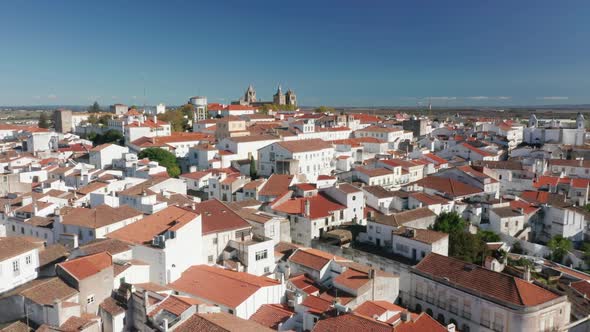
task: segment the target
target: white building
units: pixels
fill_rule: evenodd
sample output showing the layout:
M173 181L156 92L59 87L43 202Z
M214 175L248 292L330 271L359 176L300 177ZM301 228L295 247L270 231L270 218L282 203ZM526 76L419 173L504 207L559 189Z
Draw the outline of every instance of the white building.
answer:
M203 263L201 254L202 246L202 230L201 215L175 206L170 206L165 209L144 218L107 235L108 238L116 239L133 244L132 254L134 259L150 264L150 281L162 285L172 282L178 279L185 270L194 265ZM194 254L187 254L189 252Z
M37 246L24 238L18 237L4 237L0 239L0 271L3 271L0 275L0 293L4 293L25 283L37 278L37 270L39 266L39 250Z
M293 141L276 142L258 150L258 174L267 177L274 173L295 175L304 174L310 182L315 181L319 175L330 175L334 169L334 164L333 160L334 154L334 149L331 144L319 139L313 139L309 140Z
M93 165L97 169L104 169L113 165L113 160L122 158L124 154L129 153L129 148L121 146L114 144L108 143L97 146L93 148L89 151L89 163Z
M191 297L209 303L217 305L222 311L247 320L264 304L281 304L285 289L285 285L278 281L265 277L256 276L243 272L238 272L216 267L204 265L196 265L186 270L179 279L169 285L173 289L182 295Z
M510 275L492 271L479 266L448 257L432 253L411 269L411 285L409 307L418 312L424 311L444 324L452 322L462 331L545 331L560 330L570 323L570 303L565 295L559 295L525 280Z

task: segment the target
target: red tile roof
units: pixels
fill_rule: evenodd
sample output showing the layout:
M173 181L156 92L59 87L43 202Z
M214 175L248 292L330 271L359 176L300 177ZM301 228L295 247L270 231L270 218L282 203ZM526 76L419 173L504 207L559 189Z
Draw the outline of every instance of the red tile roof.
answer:
M533 306L557 299L559 295L518 278L505 274L493 271L453 258L431 253L419 262L414 268L419 274L423 274L433 279L440 280L447 280L451 284L484 296L494 300L506 302L516 305L525 306Z
M450 178L439 177L435 176L429 176L416 182L419 185L423 187L435 190L441 193L447 194L451 197L458 197L471 195L481 193L484 191L478 188Z
M321 139L310 139L308 140L303 140L283 141L275 143L276 144L288 151L295 153L309 152L327 149L331 149L333 145Z
M112 266L112 258L110 254L106 252L104 252L78 258L77 258L57 265L63 269L63 270L79 281L96 274Z
M196 204L195 211L201 215L202 219L202 234L204 235L221 232L249 228L250 224L238 214L222 202L216 199L211 199L206 201Z
M397 312L402 313L400 312L407 310L392 303L385 301L367 301L358 306L355 310L354 308L354 313L362 315L367 317L371 317L380 316L387 312ZM399 315L393 316L399 318Z
M278 196L283 194L288 191L291 184L293 180L293 175L272 174L267 181L263 187L259 190L259 195L264 196Z
M183 272L180 278L169 285L173 289L188 294L202 300L224 305L231 308L235 308L241 304L260 289L266 287L280 285L280 282L269 278L256 276L243 272L239 272L211 266L203 265L197 265L189 268Z
M416 332L421 331L436 332L446 332L447 328L439 323L434 319L427 314L422 312L418 317L401 323L394 328L393 332Z
M305 211L305 205L307 201L310 205L308 218L315 219L331 216L333 212L346 209L346 207L328 198L323 194L321 193L311 197L295 198L286 201L273 208L275 211L290 214L299 214L303 215Z
M308 295L303 301L300 305L307 307L309 312L311 312L317 314L321 314L326 312L332 309L332 302L313 295Z
M138 244L150 244L154 236L159 235L168 230L174 231L179 229L196 218L199 214L174 206L170 206L162 210L146 217L136 222L111 233L107 234L107 237L116 239L127 242Z
M325 252L316 249L306 248L300 248L294 252L288 260L291 262L310 268L314 270L320 270L328 264L335 256Z
M271 332L275 331L250 320L246 320L239 318L236 316L221 312L217 313L204 313L194 314L177 326L174 330L176 332L192 332L196 331L219 332L235 332Z
M258 323L266 327L278 330L278 325L285 322L294 315L294 312L288 307L278 304L264 304L249 319Z
M353 313L332 317L318 321L318 322L313 329L312 332L356 332L360 331L381 332L392 332L392 326L386 323L377 321L372 318ZM415 331L425 332L430 330L417 330Z
M157 307L150 311L148 314L149 318L154 316L163 310L165 310L177 316L179 316L184 312L190 308L191 306L203 303L193 298L171 295L158 304Z
M481 149L475 147L467 143L461 143L462 146L475 153L485 157L488 156L493 156L495 155L491 153Z

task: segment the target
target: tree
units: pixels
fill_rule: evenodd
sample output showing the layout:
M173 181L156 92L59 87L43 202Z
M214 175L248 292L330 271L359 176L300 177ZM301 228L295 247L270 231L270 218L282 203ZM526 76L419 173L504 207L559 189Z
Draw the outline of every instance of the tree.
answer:
M492 231L484 230L480 230L478 233L478 234L483 241L488 242L500 242L501 240L500 236Z
M524 251L520 242L516 242L512 245L511 250L511 252L517 254L523 254L524 252Z
M325 106L320 106L314 110L314 112L319 113L332 113L336 110L334 108Z
M97 101L96 101L89 107L88 112L91 113L97 113L101 112L101 109Z
M257 177L256 163L252 155L250 158L250 176L252 180L255 180Z
M460 215L455 212L442 212L437 218L432 228L433 230L442 232L450 234L456 232L462 232L465 230L466 222Z
M188 125L188 120L193 117L194 111L194 106L190 104L186 104L176 109L169 109L166 113L158 115L158 120L170 122L172 131L179 132L185 131L190 129Z
M548 246L552 251L551 255L551 259L556 262L562 262L564 258L572 248L572 242L568 239L560 235L556 235L548 242Z
M112 118L112 116L108 114L107 114L100 116L98 119L98 123L104 126L108 125L108 121Z
M581 249L583 252L583 259L587 266L590 267L590 243L588 242L584 242L582 245Z
M40 128L44 128L46 129L50 127L50 121L48 115L44 112L42 112L39 117L38 126Z
M431 229L449 234L449 256L460 259L467 262L474 263L479 263L484 259L486 252L486 247L484 242L479 234L472 234L465 230L467 223L460 215L455 212L442 212L437 218Z
M161 166L166 167L168 174L172 177L177 177L181 173L179 165L177 160L174 154L168 151L161 148L148 148L143 150L138 154L138 158L147 158L153 161L157 161Z
M107 143L112 143L121 145L124 144L124 138L123 134L119 131L111 129L107 131L103 134L90 133L87 138L92 141L94 145L99 145Z

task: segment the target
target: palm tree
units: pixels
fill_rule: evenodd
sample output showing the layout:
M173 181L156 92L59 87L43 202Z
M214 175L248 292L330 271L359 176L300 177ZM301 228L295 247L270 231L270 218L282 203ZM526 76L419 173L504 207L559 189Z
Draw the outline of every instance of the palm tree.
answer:
M572 242L568 239L560 235L557 235L551 239L548 243L548 247L552 250L552 260L558 262L562 262L563 259L568 253L572 248Z

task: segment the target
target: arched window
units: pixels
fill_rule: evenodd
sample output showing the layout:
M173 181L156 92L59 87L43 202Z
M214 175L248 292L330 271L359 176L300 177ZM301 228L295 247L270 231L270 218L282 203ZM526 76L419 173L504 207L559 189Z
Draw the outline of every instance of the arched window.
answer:
M437 319L437 321L443 325L447 325L445 323L445 318L443 314L438 314Z
M470 330L470 329L469 325L465 324L463 324L462 327L461 331L464 332L469 332Z
M450 323L454 324L457 329L458 325L458 324L456 320L452 319L450 319L449 323Z
M417 313L421 313L422 312L422 308L421 304L418 303L417 305L416 303L415 310Z
M432 309L428 308L426 311L426 312L429 316L433 317L433 313Z

